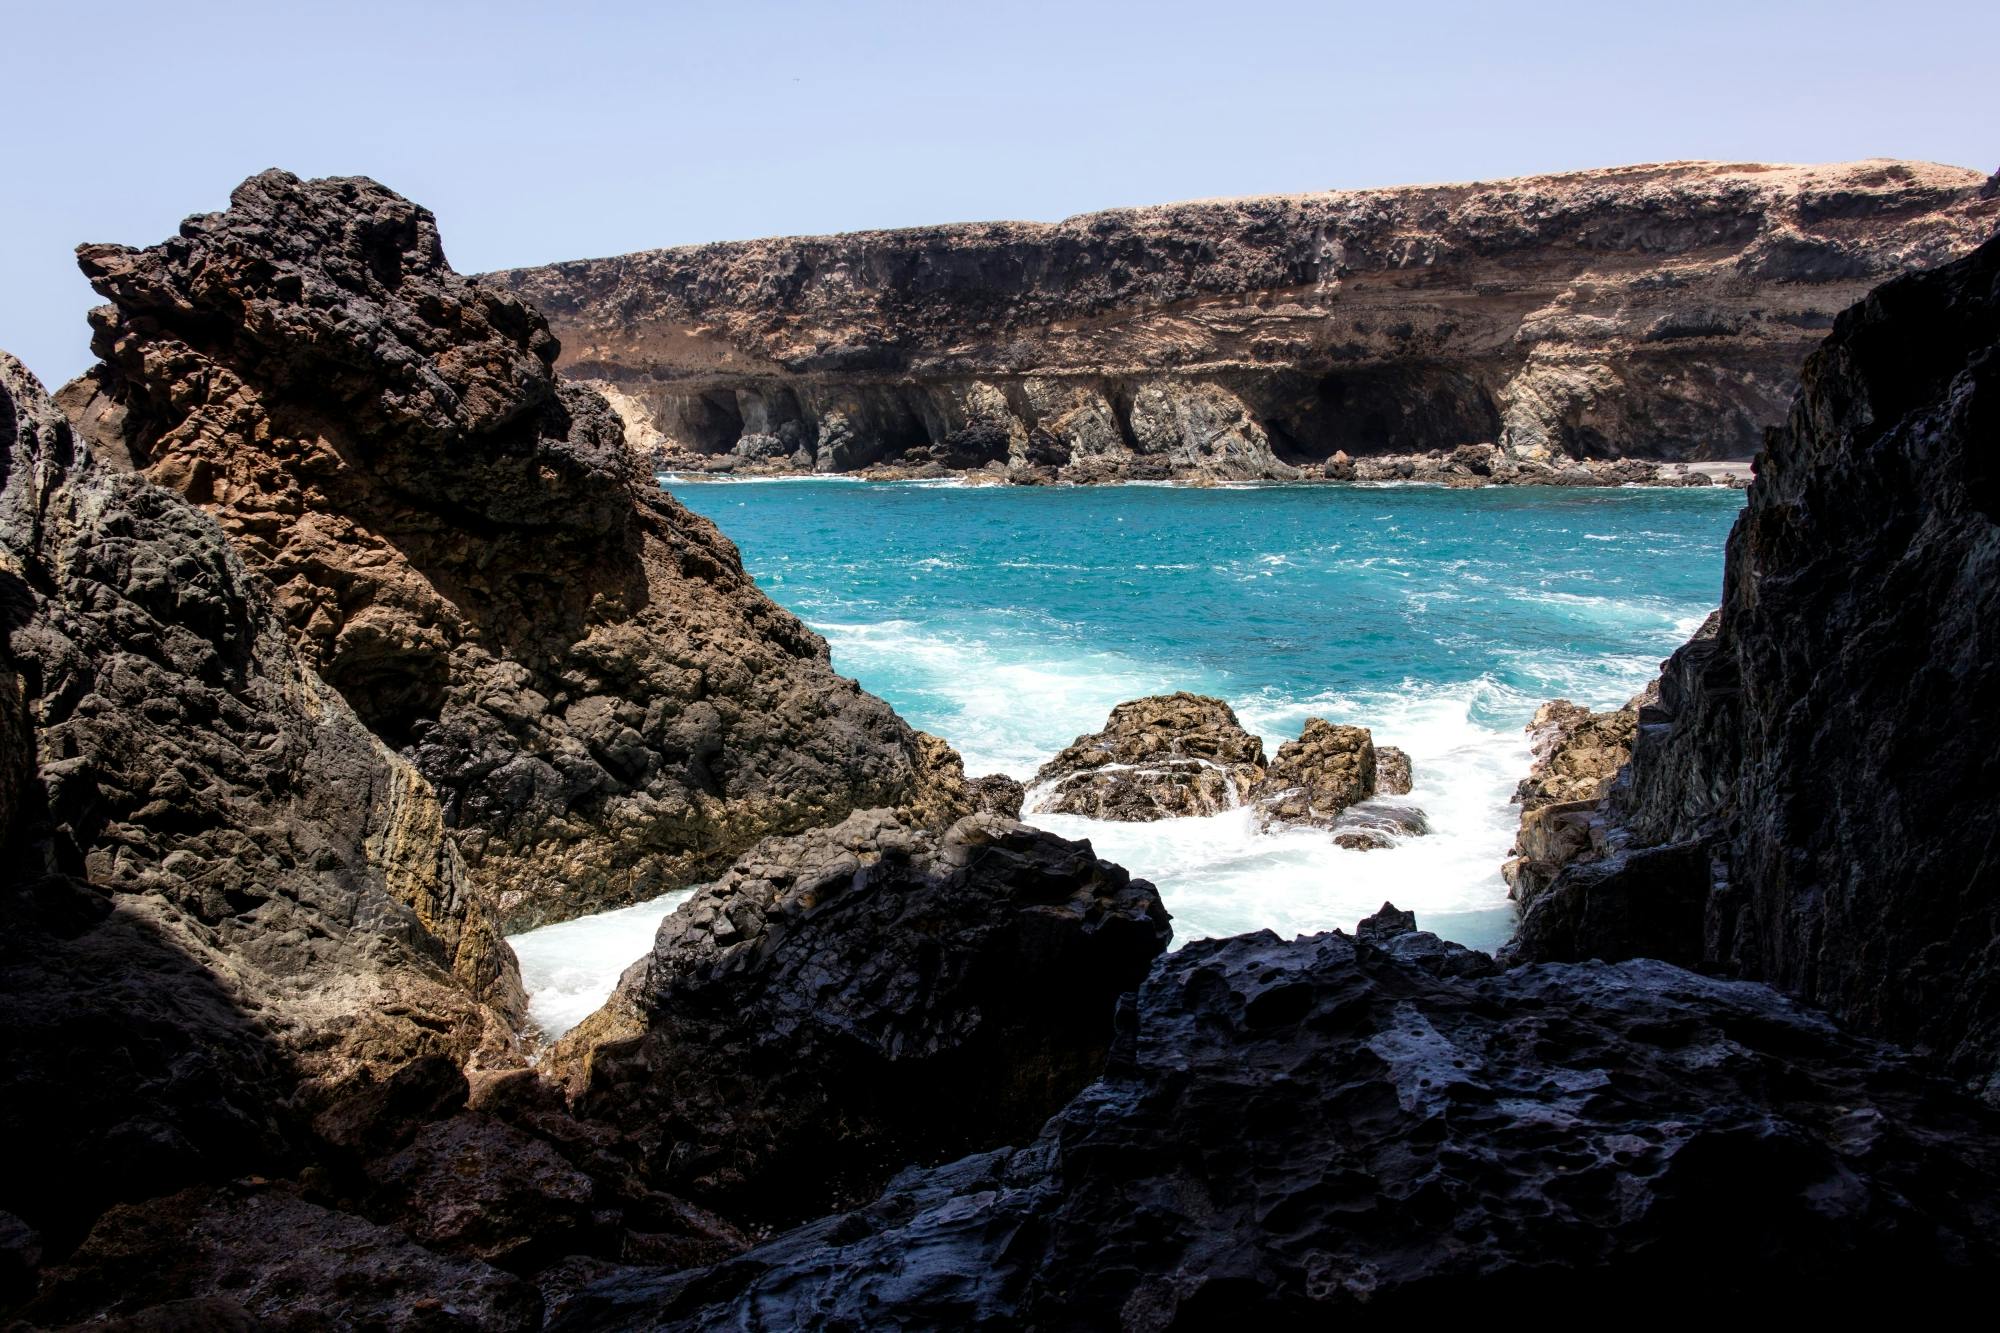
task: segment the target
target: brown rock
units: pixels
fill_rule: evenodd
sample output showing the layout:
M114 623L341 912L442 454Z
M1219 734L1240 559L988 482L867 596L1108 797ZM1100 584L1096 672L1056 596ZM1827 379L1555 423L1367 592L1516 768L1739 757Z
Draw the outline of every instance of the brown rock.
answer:
M1390 746L1376 746L1376 792L1381 795L1408 795L1413 788L1413 772L1410 757L1401 748Z
M1259 788L1259 805L1269 818L1288 823L1324 824L1332 821L1349 807L1373 796L1377 787L1376 754L1368 728L1330 724L1319 718L1308 718L1300 737L1281 746Z
M834 821L858 806L909 804L939 823L964 811L926 786L937 765L891 710L830 670L825 643L755 589L728 540L639 475L618 418L600 397L555 375L556 342L540 315L511 294L452 271L429 213L367 179L308 181L270 171L242 184L226 212L189 219L175 239L143 251L96 244L78 252L87 277L113 303L93 314L100 365L70 396L79 418L155 480L210 510L247 563L276 586L276 606L303 658L432 783L476 882L498 894L510 929L638 900L712 873L762 835Z
M552 314L572 374L615 386L641 404L631 431L641 448L663 430L691 453L718 454L768 424L769 404L819 437L822 470L867 466L886 451L957 449L971 466L1041 437L1070 481L1131 477L1134 458L1178 476L1286 475L1294 466L1344 479L1327 461L1346 451L1363 481L1370 454L1416 455L1491 440L1508 459L1750 457L1785 409L1800 366L1838 311L1886 277L1963 254L1994 231L2000 207L1978 171L1878 160L1813 167L1680 161L1487 182L1198 202L1091 214L1054 224L990 223L684 247L491 275ZM1605 484L1586 468L1525 479ZM1442 477L1453 465L1442 458L1400 474ZM1487 481L1469 457L1456 485Z
M1036 790L1034 810L1130 822L1218 813L1241 804L1265 774L1262 741L1242 728L1230 706L1219 699L1182 692L1130 701L1116 706L1102 731L1079 738L1038 770L1030 786Z

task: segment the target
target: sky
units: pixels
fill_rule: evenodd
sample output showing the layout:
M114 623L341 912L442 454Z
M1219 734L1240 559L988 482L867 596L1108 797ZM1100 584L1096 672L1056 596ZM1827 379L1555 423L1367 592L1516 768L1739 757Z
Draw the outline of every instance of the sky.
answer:
M77 242L157 243L188 214L222 208L237 181L273 165L307 176L369 174L435 211L453 265L468 272L701 241L984 219L1055 219L1100 208L1195 198L1473 179L1681 158L1811 162L1885 156L2000 167L2000 110L1991 58L2000 45L2000 3L1814 3L1306 3L1290 0L1021 3L599 3L427 2L0 0L6 58L0 78L0 342L54 387L90 364L85 313L95 300L72 263Z

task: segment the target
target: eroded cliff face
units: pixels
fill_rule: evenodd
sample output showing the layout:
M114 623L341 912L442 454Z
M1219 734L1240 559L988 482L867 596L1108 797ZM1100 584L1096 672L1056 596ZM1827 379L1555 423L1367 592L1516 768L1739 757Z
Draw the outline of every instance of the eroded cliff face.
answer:
M1348 474L1352 459L1497 442L1501 469L1532 473L1570 457L1747 458L1786 409L1800 365L1839 311L1886 277L1962 255L1993 231L2000 205L1978 172L1928 164L1872 161L1823 167L1674 163L1482 183L1204 202L1088 214L1056 224L993 223L687 247L493 274L490 280L544 309L565 346L562 368L612 391L638 451L666 462L726 458L729 466L841 472L889 461L1087 480L1145 476L1240 478Z
M1770 434L1746 508L1731 534L1720 618L1666 664L1656 703L1642 709L1632 758L1606 809L1605 859L1570 870L1529 903L1515 947L1519 958L1684 954L1775 982L1870 1030L1929 1051L2000 1098L2000 902L1993 855L2000 828L2000 503L2000 239L1949 266L1887 283L1843 315L1810 362L1786 424ZM1628 929L1638 908L1651 918L1643 932Z
M730 542L638 475L617 418L599 396L556 375L557 342L530 305L450 269L430 213L369 180L308 181L270 171L242 184L226 212L188 219L177 238L144 250L85 245L79 261L109 305L93 314L99 368L64 392L64 404L101 448L213 513L243 559L275 587L275 606L306 663L433 784L475 879L495 893L510 929L645 898L710 874L759 837L835 821L856 807L908 805L939 819L962 813L955 758L829 668L825 643L755 589Z

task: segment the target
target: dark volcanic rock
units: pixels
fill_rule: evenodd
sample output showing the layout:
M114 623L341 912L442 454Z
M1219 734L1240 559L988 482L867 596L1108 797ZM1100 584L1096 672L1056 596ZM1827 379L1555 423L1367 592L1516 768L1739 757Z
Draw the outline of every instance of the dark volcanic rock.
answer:
M1712 637L1696 638L1666 664L1657 704L1643 710L1628 774L1609 799L1616 846L1701 843L1706 855L1682 859L1686 882L1670 891L1702 899L1701 936L1680 949L1793 991L1872 1031L1932 1051L2000 1097L2000 905L1992 862L2000 821L2000 462L2000 240L1955 264L1886 284L1844 315L1808 365L1787 425L1771 432L1746 509L1731 534L1722 609ZM1522 928L1522 954L1541 958L1598 951L1596 942ZM1626 892L1616 879L1594 871L1588 886L1558 880L1548 894Z
M1242 728L1230 706L1220 699L1181 692L1129 701L1115 707L1102 731L1079 738L1038 770L1030 786L1041 788L1035 810L1123 821L1142 821L1215 813L1241 805L1264 774L1263 741Z
M1979 171L1881 160L1811 167L1678 161L1508 180L1199 202L1096 213L1053 223L988 223L684 247L491 275L544 310L567 347L566 371L618 389L635 448L713 457L782 420L800 428L802 470L850 470L921 451L971 469L1057 466L1064 480L1317 476L1375 481L1384 456L1443 484L1611 484L1652 478L1654 458L1747 458L1784 407L1803 361L1836 313L1886 277L1963 255L1993 230L2000 208Z
M96 440L215 514L244 559L275 586L277 609L308 664L341 692L372 730L407 753L437 789L476 880L495 889L514 928L646 897L711 873L761 836L837 820L855 807L906 804L943 823L965 811L939 805L913 733L884 705L830 671L825 643L753 587L731 543L640 476L607 403L553 372L558 347L542 317L515 296L461 277L447 265L431 214L367 179L306 181L269 171L242 184L226 212L188 219L176 238L144 250L92 244L78 253L92 284L114 304L93 314L100 366L65 395Z
M0 354L0 612L7 630L0 658L21 682L36 755L31 777L16 793L0 919L0 999L8 1029L0 1054L0 1133L20 1150L0 1189L0 1203L66 1247L106 1203L296 1161L314 1141L361 1142L379 1119L465 1096L464 1064L508 1055L524 1002L514 958L499 934L494 908L465 874L432 790L411 766L389 753L298 657L263 583L248 572L213 520L167 491L93 461L18 362Z
M609 1004L562 1041L553 1059L579 1113L618 1125L639 1142L655 1179L736 1216L790 1221L870 1196L895 1168L1024 1137L1097 1073L1110 1038L1117 996L1136 987L1169 938L1168 917L1152 887L1072 842L990 815L970 816L941 836L906 827L884 812L865 812L832 829L763 843L664 921L651 954L628 971Z
M532 1285L475 1261L440 1257L387 1228L270 1189L195 1190L113 1210L98 1223L81 1249L52 1274L44 1292L23 1314L37 1326L78 1323L134 1330L274 1330L285 1333L354 1329L432 1333L443 1330L535 1330L542 1324L542 1300Z
M902 1174L872 1205L784 1234L733 1261L694 1274L613 1276L570 1299L552 1324L558 1329L880 1328L1200 1329L1226 1326L1323 1327L1345 1315L1375 1320L1506 1307L1577 1316L1642 1303L1648 1314L1776 1307L1798 1316L1890 1297L1936 1310L1982 1292L2000 1249L2000 1120L1886 1046L1847 1035L1760 984L1711 979L1659 962L1537 966L1492 976L1490 960L1424 935L1388 907L1353 941L1335 933L1284 943L1268 933L1193 943L1163 959L1124 1015L1109 1068L1029 1146Z

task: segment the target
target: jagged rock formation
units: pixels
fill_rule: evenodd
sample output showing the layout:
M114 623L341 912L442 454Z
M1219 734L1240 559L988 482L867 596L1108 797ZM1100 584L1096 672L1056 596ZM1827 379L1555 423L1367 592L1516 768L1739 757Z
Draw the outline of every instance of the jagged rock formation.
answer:
M0 1127L22 1150L0 1202L61 1248L110 1202L247 1172L286 1170L334 1145L370 1143L391 1104L406 1112L466 1087L462 1067L507 1059L525 1001L491 903L466 876L431 789L409 765L383 749L289 643L266 586L248 572L214 522L173 495L95 461L18 362L0 353L0 586L9 674L22 681L30 748L6 753L15 786L0 937L0 990L9 1032L0 1061Z
M552 1062L578 1112L630 1132L658 1182L740 1217L791 1222L871 1197L897 1167L1025 1138L1097 1073L1110 1042L1117 995L1136 987L1169 938L1168 917L1153 887L1075 843L990 815L971 816L940 836L907 827L880 811L855 814L836 828L765 842L662 922L652 953L628 971L609 1004L564 1039Z
M1519 782L1513 799L1523 810L1511 857L1501 868L1512 898L1525 909L1566 865L1601 854L1604 823L1597 808L1630 755L1641 706L1657 700L1657 686L1651 686L1619 709L1597 713L1560 697L1540 706L1529 723L1533 759L1529 776ZM1713 617L1703 631L1712 633Z
M1771 432L1746 509L1731 533L1720 619L1667 662L1656 703L1642 710L1632 759L1608 803L1610 857L1562 876L1526 912L1514 948L1522 959L1611 955L1625 942L1577 929L1602 900L1675 904L1679 951L1789 989L1869 1030L1931 1052L2000 1098L2000 895L1995 892L1993 849L2000 837L2000 702L2000 239L1959 262L1884 285L1844 315L1809 364L1786 426Z
M843 472L875 464L1004 470L1014 478L1285 477L1339 473L1397 475L1603 483L1574 459L1747 457L1784 411L1802 361L1838 312L1883 278L1963 254L1993 230L2000 201L1976 172L1927 164L1875 161L1816 167L1678 162L1494 182L1272 197L1111 211L1051 224L997 223L695 246L492 275L548 313L566 348L563 368L636 401L632 443L685 461ZM1498 445L1459 457L1459 445Z
M1375 748L1369 729L1308 718L1299 738L1285 742L1268 762L1261 739L1245 730L1225 700L1183 692L1134 700L1116 706L1102 731L1080 737L1040 768L1029 785L1033 810L1128 822L1211 815L1253 802L1261 822L1331 828L1336 842L1352 849L1369 850L1393 845L1394 835L1419 835L1429 830L1421 810L1373 798L1411 791L1409 756L1393 747ZM1378 777L1378 756L1388 756L1386 786Z
M1193 1329L1233 1324L1315 1328L1344 1314L1377 1320L1461 1313L1495 1299L1538 1312L1584 1315L1638 1299L1650 1313L1756 1308L1777 1299L1791 1316L1888 1296L1939 1303L1980 1295L2000 1254L2000 1120L1886 1046L1849 1036L1761 985L1708 978L1658 962L1537 966L1495 976L1492 960L1413 931L1406 915L1387 907L1352 940L1336 932L1284 943L1269 933L1195 942L1161 960L1127 1012L1108 1070L1029 1145L902 1174L876 1202L781 1235L729 1263L687 1274L613 1274L569 1297L551 1322L554 1329L861 1328Z
M949 748L925 744L884 705L829 670L825 643L755 589L728 540L638 476L617 419L600 397L555 375L556 344L543 318L513 295L463 278L447 265L431 214L369 180L306 181L270 171L242 184L226 212L188 219L177 238L144 250L93 244L78 251L86 275L113 304L93 313L99 368L66 391L66 405L100 445L215 514L243 558L276 588L276 607L309 666L338 690L372 730L406 753L436 789L475 879L498 893L510 929L643 898L711 874L760 837L838 820L854 808L901 804L940 822L965 812L939 791L926 761Z

